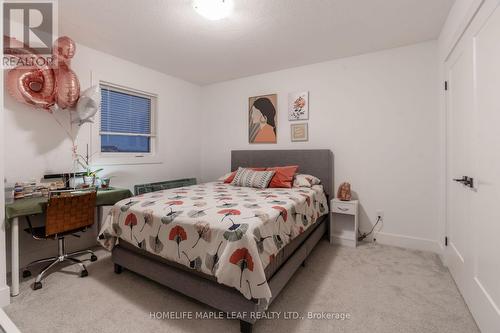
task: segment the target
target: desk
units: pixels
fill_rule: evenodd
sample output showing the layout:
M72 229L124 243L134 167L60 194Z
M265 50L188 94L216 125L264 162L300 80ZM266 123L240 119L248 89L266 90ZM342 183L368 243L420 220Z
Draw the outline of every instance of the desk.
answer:
M48 199L44 197L19 199L5 205L5 219L10 222L11 234L11 272L12 276L11 289L11 296L17 296L19 293L19 217L41 214L45 211ZM96 206L98 209L103 206L110 206L121 200L131 197L132 193L128 189L110 188L111 189L97 191Z

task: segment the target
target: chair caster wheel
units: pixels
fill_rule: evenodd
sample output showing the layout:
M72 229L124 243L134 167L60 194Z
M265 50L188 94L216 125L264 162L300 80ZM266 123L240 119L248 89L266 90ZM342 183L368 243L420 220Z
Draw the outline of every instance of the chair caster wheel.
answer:
M33 290L37 290L42 288L42 283L40 282L35 282L33 285Z
M85 270L82 270L80 273L80 277L86 277L88 276L88 272L85 268Z
M30 271L28 270L24 270L22 273L22 277L25 278L27 278L31 276L32 275Z
M90 261L93 262L97 261L97 259L98 259L96 255L91 255Z

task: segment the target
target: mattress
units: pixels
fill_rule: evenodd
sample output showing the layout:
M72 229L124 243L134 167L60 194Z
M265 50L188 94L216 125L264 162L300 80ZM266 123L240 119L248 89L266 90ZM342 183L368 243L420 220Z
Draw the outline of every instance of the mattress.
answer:
M294 245L293 240L302 237L307 237L307 232L319 219L328 212L326 197L320 185L309 188L271 189L259 189L240 187L217 182L149 193L118 202L113 208L101 228L98 240L105 248L110 249L124 241L123 246L132 246L199 273L213 277L217 282L238 289L247 299L264 298L268 300L272 297L267 280L293 250Z
M301 234L280 250L273 260L269 263L265 269L266 280L269 281L273 276L295 251L309 236L315 230L326 220L327 216L321 216L314 224L314 225L307 229ZM134 245L124 240L120 240L119 246L130 251L137 253L170 266L195 274L209 280L217 282L215 276L205 274L199 271L193 270L184 265L174 262L157 255L153 254Z

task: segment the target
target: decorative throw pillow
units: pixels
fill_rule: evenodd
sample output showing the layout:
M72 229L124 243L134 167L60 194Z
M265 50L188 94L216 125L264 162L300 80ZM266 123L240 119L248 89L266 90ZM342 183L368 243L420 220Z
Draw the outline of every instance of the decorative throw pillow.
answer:
M229 175L224 181L224 183L231 184L233 180L237 172L238 171L234 171L229 174ZM250 168L247 169L249 169L257 171L264 171L267 169L265 168L259 168L254 167Z
M220 181L225 182L225 180L229 178L229 177L233 175L233 179L234 177L233 173L228 173L224 175L217 179L217 181Z
M268 171L275 171L275 174L272 179L269 185L270 188L292 188L293 180L299 166L285 166L283 167L274 167L265 169Z
M246 187L263 188L267 188L271 180L275 173L275 171L257 171L250 169L238 168L237 172L231 184L237 186Z
M314 176L306 174L296 174L293 184L293 187L313 187L311 186L316 185L320 184L320 179Z

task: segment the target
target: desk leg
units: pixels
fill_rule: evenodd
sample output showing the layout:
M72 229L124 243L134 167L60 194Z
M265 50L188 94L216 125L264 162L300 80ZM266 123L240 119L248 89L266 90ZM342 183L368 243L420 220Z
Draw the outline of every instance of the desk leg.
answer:
M11 219L11 277L12 279L11 284L11 296L17 296L19 293L19 222L18 217Z
M97 218L98 232L97 230L98 234L99 234L101 226L102 221L101 220L101 216L103 211L103 207L101 206L97 206Z

